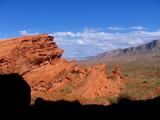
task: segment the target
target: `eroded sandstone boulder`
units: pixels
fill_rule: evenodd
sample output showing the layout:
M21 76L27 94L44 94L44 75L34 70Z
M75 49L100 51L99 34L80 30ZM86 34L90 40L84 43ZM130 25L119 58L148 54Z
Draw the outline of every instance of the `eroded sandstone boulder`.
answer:
M72 86L71 92L68 94L73 94L74 96L78 96L82 98L89 99L93 99L97 97L103 97L115 95L118 95L120 91L121 81L122 77L118 68L114 73L114 77L116 75L117 81L110 79L106 73L106 68L103 64L91 67L86 67L78 65L75 60L69 61L62 58L61 57L64 51L58 48L52 36L45 34L40 35L30 36L26 36L17 38L13 38L5 40L0 40L0 73L17 73L21 74L31 87L32 91L32 95L39 97L43 97L45 100L49 98L43 94L45 96L40 96L39 92L40 93L53 94L59 89L61 89L69 84Z
M37 67L46 62L49 62L57 58L60 58L63 53L63 50L58 48L55 42L53 42L53 37L45 34L41 34L43 35L28 36L17 38L16 38L5 40L0 41L0 67L0 73L13 73L26 74L37 66Z

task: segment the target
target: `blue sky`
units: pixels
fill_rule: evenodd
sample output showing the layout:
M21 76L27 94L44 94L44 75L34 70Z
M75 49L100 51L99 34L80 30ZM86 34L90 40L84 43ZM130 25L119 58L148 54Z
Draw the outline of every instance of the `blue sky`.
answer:
M127 47L133 45L137 45L151 40L160 38L160 0L0 0L0 38L5 38L23 35L30 34L45 33L49 33L55 36L57 41L58 45L66 51L63 57L77 58L95 55L98 53L113 49ZM85 52L82 52L82 47Z

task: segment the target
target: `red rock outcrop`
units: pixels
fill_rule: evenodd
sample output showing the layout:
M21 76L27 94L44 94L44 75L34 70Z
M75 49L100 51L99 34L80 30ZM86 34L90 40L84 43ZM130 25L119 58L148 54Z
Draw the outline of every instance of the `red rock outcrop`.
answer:
M26 74L37 66L41 66L40 65L53 60L57 58L60 58L63 53L63 50L59 49L56 44L57 43L53 42L53 38L54 37L43 34L43 35L30 36L20 37L22 38L17 38L6 40L1 41L0 44L0 63L1 67L0 72L3 73L13 73Z
M42 92L48 94L54 94L56 90L62 88L68 84L71 84L72 88L71 92L74 96L78 96L82 98L89 99L93 99L97 97L104 97L114 95L118 95L120 91L121 81L122 76L119 71L119 69L116 71L114 73L117 78L117 81L113 81L112 79L108 79L105 69L106 69L104 64L91 67L83 67L77 64L76 60L68 61L62 58L63 50L58 48L56 44L53 40L53 37L46 34L42 34L40 35L30 36L26 36L18 38L14 38L0 41L0 73L17 73L21 74L31 87L32 91L32 95L39 96L39 93ZM48 98L45 96L40 96L46 99Z

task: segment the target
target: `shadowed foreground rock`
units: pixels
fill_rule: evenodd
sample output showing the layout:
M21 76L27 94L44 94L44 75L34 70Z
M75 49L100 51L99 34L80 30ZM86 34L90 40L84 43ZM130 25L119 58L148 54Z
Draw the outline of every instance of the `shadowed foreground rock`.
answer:
M31 91L30 87L24 79L18 74L0 74L0 111L3 112L22 112L27 111L29 110L29 106L31 101Z
M157 97L157 98L144 101L132 101L128 99L124 98L121 98L117 104L109 105L110 106L96 105L82 105L77 101L72 102L62 101L53 102L51 101L46 101L40 98L37 99L34 105L31 106L30 112L34 112L57 113L103 113L106 115L110 115L107 113L124 113L124 114L128 113L132 113L135 115L139 114L140 115L142 114L140 113L158 114L160 113L160 97Z

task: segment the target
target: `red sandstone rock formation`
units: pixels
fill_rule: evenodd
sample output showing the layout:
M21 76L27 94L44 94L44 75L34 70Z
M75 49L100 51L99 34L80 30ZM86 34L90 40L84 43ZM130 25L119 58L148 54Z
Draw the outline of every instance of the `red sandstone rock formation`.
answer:
M0 40L0 73L17 73L21 74L31 87L33 96L38 96L40 92L52 94L58 89L62 88L68 84L72 84L72 90L71 94L76 96L80 96L81 98L92 99L99 97L107 96L118 95L120 91L121 81L122 77L118 68L113 73L116 77L118 81L113 81L112 79L108 79L105 69L105 65L99 65L91 67L83 67L78 65L76 61L68 61L61 58L62 54L63 54L63 50L58 48L56 44L53 40L53 37L46 34L41 34L43 35L27 36L17 38L13 38L5 40ZM45 96L40 96L44 97L45 100Z

